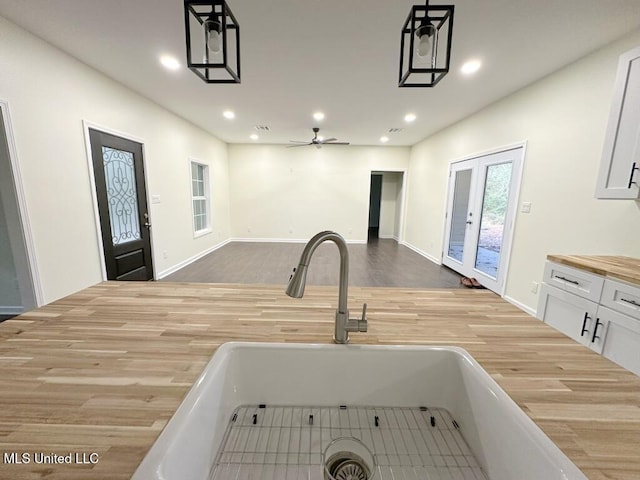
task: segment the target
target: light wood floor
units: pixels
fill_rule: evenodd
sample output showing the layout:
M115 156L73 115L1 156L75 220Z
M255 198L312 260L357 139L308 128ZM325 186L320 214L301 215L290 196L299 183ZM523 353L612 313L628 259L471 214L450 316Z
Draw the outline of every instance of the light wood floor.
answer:
M302 243L261 243L232 242L163 279L164 281L187 282L261 284L286 285L292 270L297 265L304 246ZM349 244L350 268L349 284L353 286L370 287L442 288L460 288L460 275L446 267L438 266L410 249L390 239L379 239L366 244ZM309 266L307 285L337 285L339 273L339 254L336 246L329 242L318 247Z

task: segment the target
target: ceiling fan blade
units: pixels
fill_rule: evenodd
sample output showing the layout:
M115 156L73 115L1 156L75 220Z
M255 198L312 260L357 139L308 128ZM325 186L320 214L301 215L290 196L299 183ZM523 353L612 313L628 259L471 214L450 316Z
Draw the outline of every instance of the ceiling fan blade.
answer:
M298 143L300 144L295 144L286 146L286 148L300 147L305 146L312 145L309 143Z
M338 140L337 139L332 137L333 138L329 138L322 141L322 143L334 142Z
M302 144L309 144L309 142L307 141L298 141L290 140L291 143Z
M324 145L350 145L350 142L331 142L329 143L323 142Z

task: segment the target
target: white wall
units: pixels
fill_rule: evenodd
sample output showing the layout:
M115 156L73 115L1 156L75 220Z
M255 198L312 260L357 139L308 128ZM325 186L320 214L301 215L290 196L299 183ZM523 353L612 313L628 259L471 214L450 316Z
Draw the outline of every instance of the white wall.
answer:
M506 288L506 296L527 307L535 309L538 296L530 291L532 282L541 280L546 254L612 254L640 257L640 204L634 201L596 200L594 194L618 58L621 53L640 44L640 30L633 34L529 86L423 141L412 148L409 169L406 229L406 241L433 256L441 259L442 251L448 166L451 161L518 142L527 141L520 201L533 203L531 213L517 215L511 261Z
M138 138L144 143L149 195L160 195L162 203L149 205L153 228L154 265L156 272L161 272L227 239L229 235L228 173L226 144L90 68L0 17L0 98L9 103L28 210L45 304L56 299L101 281L100 253L98 246L84 138L83 120ZM213 204L213 233L197 239L192 238L189 169L189 157L210 164Z
M282 145L229 145L229 166L231 190L231 235L236 238L294 240L307 240L316 233L326 229L335 230L351 241L366 241L368 228L370 178L371 171L406 169L410 151L409 147L396 147L328 146L318 149L312 147L286 148Z

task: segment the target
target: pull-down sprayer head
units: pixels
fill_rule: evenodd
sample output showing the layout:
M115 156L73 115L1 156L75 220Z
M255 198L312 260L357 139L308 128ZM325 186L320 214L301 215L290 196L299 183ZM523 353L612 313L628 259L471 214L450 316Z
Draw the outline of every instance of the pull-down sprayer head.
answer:
M305 287L306 285L307 265L299 264L297 268L295 268L290 278L289 283L286 290L287 295L293 298L302 298L304 294Z

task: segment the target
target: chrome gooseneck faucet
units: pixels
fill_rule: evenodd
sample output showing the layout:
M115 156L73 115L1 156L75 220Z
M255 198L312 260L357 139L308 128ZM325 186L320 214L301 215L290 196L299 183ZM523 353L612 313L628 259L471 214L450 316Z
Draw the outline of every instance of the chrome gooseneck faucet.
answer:
M362 318L358 319L349 319L347 304L349 261L347 245L343 237L336 232L324 231L313 236L306 245L301 256L298 267L293 270L286 292L289 297L300 298L304 295L308 265L315 250L320 244L328 240L333 241L338 247L340 254L339 298L335 318L335 324L334 343L345 344L349 342L348 332L367 332L366 307L366 302L363 307Z

